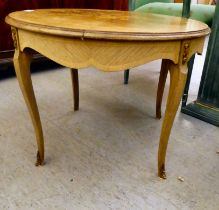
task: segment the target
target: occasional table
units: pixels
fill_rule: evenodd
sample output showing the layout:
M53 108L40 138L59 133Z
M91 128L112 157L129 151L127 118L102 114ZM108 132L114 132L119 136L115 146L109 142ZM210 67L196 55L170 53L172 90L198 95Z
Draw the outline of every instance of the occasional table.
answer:
M187 75L187 63L190 57L195 53L202 53L205 36L211 31L206 24L193 20L188 20L183 18L133 12L117 11L92 10L74 9L46 9L44 10L29 10L16 12L9 14L6 18L6 22L11 26L15 49L14 62L17 78L30 114L35 131L38 148L36 165L42 165L44 162L44 144L43 133L38 109L31 80L30 67L32 54L30 49L33 49L45 56L58 63L71 69L75 103L75 111L79 106L78 69L91 66L103 71L121 71L135 67L157 59L163 59L162 62L157 94L156 117L161 118L161 105L166 76L169 71L170 75L170 85L165 114L161 131L159 148L158 153L158 176L162 178L166 178L165 167L165 159L167 146L170 133L183 91Z

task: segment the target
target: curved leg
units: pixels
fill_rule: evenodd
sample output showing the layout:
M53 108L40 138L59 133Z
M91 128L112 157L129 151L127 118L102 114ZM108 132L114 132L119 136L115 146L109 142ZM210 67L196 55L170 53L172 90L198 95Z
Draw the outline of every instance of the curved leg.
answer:
M162 61L160 74L159 79L157 91L156 106L156 118L160 119L161 117L161 109L162 101L165 85L168 72L168 62L170 62L166 59L163 59Z
M184 91L182 99L181 111L184 108L182 107L186 107L186 105L188 97L189 88L192 74L193 67L195 58L195 53L190 59L188 63L188 73L186 82Z
M165 160L166 152L168 141L175 116L180 103L180 102L183 92L185 85L187 74L187 65L179 65L173 64L170 60L169 64L170 78L170 87L169 91L164 120L162 126L158 155L158 176L165 179L166 178L165 169Z
M43 165L44 159L44 142L42 128L38 109L33 89L30 71L30 64L32 57L32 56L24 52L18 51L20 50L15 50L14 60L14 65L18 81L25 100L27 106L30 114L35 131L38 149L37 156L36 166L41 165Z
M129 78L129 69L128 69L124 71L124 84L128 84Z
M72 85L73 90L74 104L74 109L75 111L79 110L79 85L78 74L78 70L76 69L71 69L71 73Z

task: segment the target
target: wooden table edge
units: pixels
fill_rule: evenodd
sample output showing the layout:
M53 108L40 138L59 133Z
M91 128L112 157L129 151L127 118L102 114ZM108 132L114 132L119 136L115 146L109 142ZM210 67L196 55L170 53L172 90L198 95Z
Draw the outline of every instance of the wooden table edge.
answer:
M196 38L208 35L211 31L209 27L206 24L207 28L202 30L196 31L190 31L189 33L185 32L177 32L169 34L165 33L150 33L116 32L101 31L87 30L80 30L63 28L51 26L40 25L41 28L39 30L38 24L28 23L27 23L23 21L13 19L15 18L10 17L10 13L5 19L5 22L11 26L12 26L19 29L26 30L39 33L61 36L78 38L85 39L83 38L96 39L112 40L137 41L144 41L142 40L149 41L147 40L154 41L159 40L163 41L174 40L178 40Z

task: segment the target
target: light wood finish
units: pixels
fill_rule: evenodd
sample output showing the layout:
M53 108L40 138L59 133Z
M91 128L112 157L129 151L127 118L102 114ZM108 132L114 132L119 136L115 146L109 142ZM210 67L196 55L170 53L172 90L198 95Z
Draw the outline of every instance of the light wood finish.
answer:
M181 100L180 100L182 96L187 76L187 62L191 56L192 55L189 55L191 51L190 46L191 43L187 41L182 41L182 44L179 59L179 63L175 64L171 61L164 61L162 67L161 72L163 72L159 80L159 84L158 87L160 84L161 89L164 88L165 82L165 78L168 71L169 71L170 75L170 84L168 97L167 101L165 114L163 122L162 127L159 146L158 157L158 176L163 178L166 179L165 164L166 151L167 149L168 141L175 116ZM163 92L160 96L162 97Z
M19 29L20 46L22 50L28 47L36 50L36 51L62 65L71 68L77 68L75 69L85 68L90 66L94 66L104 71L118 71L143 64L163 57L163 58L173 60L176 64L178 60L179 53L172 53L174 51L179 52L180 48L181 42L176 40L170 41L149 42L129 41L107 40L85 39L83 40L75 38L75 39L69 37L53 36L47 34L43 34L31 32ZM116 56L114 55L116 50Z
M31 53L26 53L25 51L21 52L18 44L15 50L15 51L15 52L13 61L18 81L22 92L28 109L30 114L35 131L38 149L37 156L36 166L41 165L44 163L44 141L42 127L39 113L33 89L30 71L30 65L32 58L32 57ZM14 38L12 39L17 40L17 34L18 33L14 33ZM12 29L15 31L13 32L16 32L16 29Z
M165 162L166 150L170 133L178 106L181 98L187 73L187 63L190 57L197 52L201 54L205 37L210 31L207 25L193 20L157 15L115 11L85 10L55 10L45 10L27 11L12 13L6 18L6 22L12 26L13 37L16 47L16 51L14 59L18 79L33 121L36 133L38 145L38 164L43 164L43 140L41 124L32 86L29 69L29 53L26 49L31 48L39 52L49 58L63 65L72 69L71 71L75 104L75 109L78 109L79 101L78 78L78 73L76 69L92 66L104 71L117 71L131 68L158 59L164 59L161 75L160 84L163 89L165 84L165 77L168 68L170 75L170 87L167 105L162 129L160 137L160 143L158 155L158 176L165 178ZM158 112L161 106L163 90L158 94Z
M165 115L163 123L161 132L159 149L158 154L158 176L164 178L166 178L165 167L165 159L167 146L170 133L173 123L176 114L185 85L187 73L187 69L186 65L174 64L170 61L169 67L170 77L170 87L169 92L166 109Z
M48 10L30 10L11 13L6 17L6 22L18 28L29 30L27 31L39 32L56 35L65 36L85 38L94 38L120 40L122 39L127 40L167 40L180 39L185 37L190 38L202 36L208 34L209 30L205 24L194 20L189 20L178 17L172 17L149 13L148 14L136 12L120 11L86 10L66 9L56 9Z

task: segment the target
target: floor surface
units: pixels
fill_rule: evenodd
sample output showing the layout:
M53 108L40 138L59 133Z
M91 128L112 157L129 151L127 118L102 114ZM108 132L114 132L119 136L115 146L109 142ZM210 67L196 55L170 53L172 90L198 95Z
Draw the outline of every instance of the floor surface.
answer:
M219 210L219 153L219 128L178 112L169 142L166 165L167 175L167 180L162 180L157 177L157 152L162 120L155 119L155 100L157 83L159 75L160 61L156 61L130 71L130 85L123 85L123 72L115 73L104 73L91 68L79 71L80 87L80 110L76 112L73 111L72 93L69 69L60 69L33 74L32 78L40 112L45 136L46 164L42 167L35 167L36 144L33 128L17 82L15 78L5 79L0 82L0 210L8 210L45 210L111 210ZM190 94L190 100L196 99L203 61L201 57L197 56ZM164 94L166 99L168 88L168 84ZM184 181L180 181L178 177L182 177ZM162 109L164 114L165 102Z

